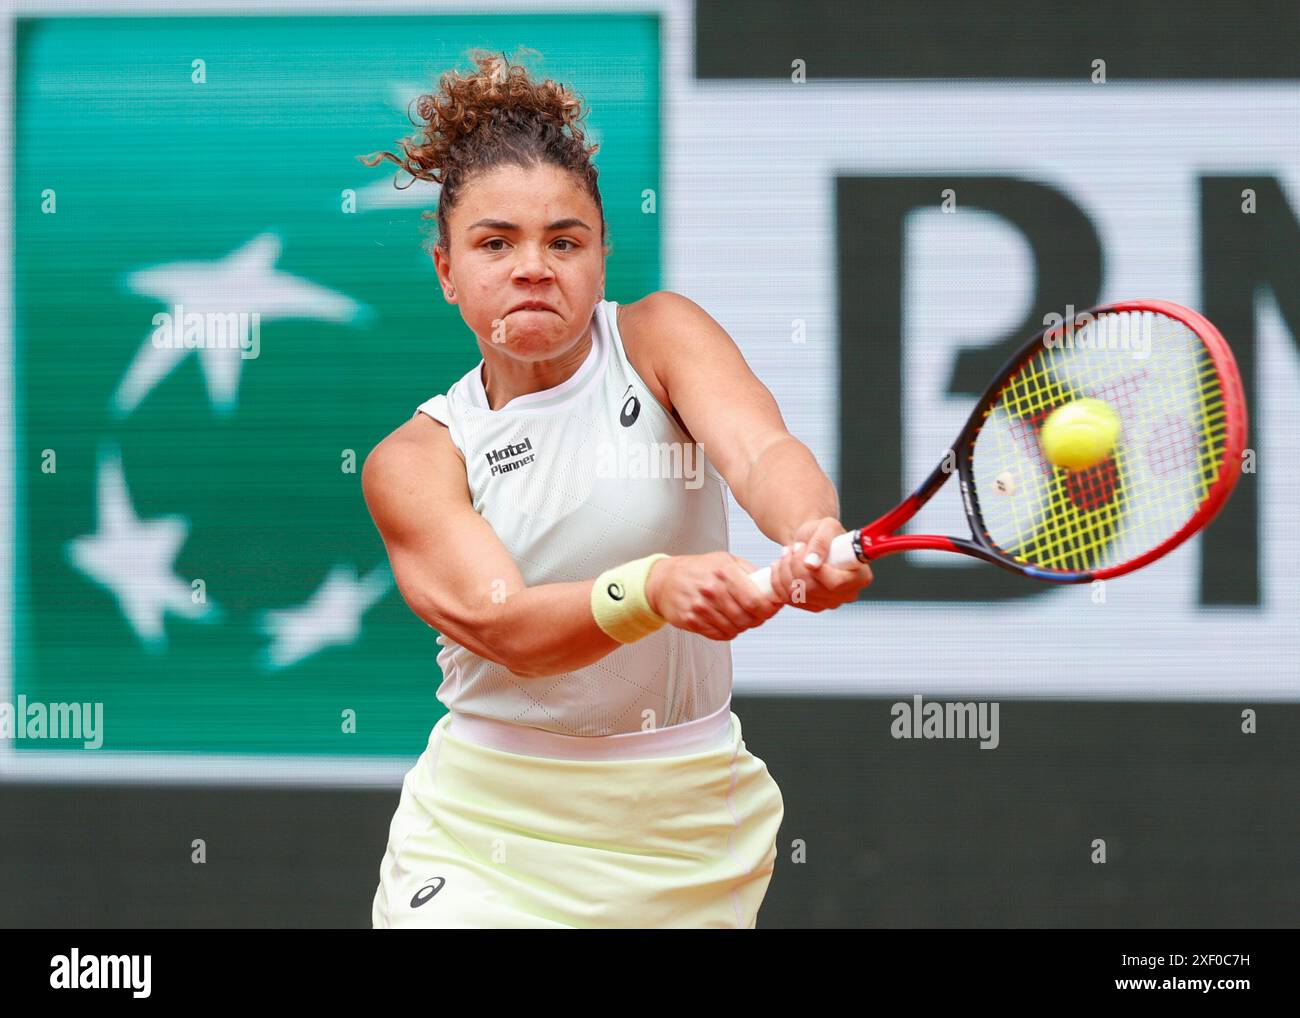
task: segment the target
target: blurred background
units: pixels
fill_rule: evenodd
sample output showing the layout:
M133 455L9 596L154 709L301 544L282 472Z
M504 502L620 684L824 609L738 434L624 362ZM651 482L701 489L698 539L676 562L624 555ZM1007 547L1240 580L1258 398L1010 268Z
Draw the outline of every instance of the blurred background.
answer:
M436 635L404 605L360 495L360 465L373 445L480 360L472 335L440 294L425 245L438 188L357 161L413 132L406 106L476 48L539 51L531 70L576 88L588 104L611 243L605 296L625 304L661 288L689 295L726 328L839 488L845 523L871 520L929 473L1000 361L1052 315L1126 297L1165 298L1195 307L1221 328L1242 367L1250 413L1250 462L1227 509L1205 535L1144 572L1097 587L1038 586L981 564L917 555L881 561L869 597L824 615L788 611L734 642L735 702L750 750L766 761L787 802L778 861L759 926L1288 926L1300 919L1300 478L1300 6L1167 3L699 3L494 5L281 3L269 14L250 4L19 4L5 25L4 222L13 238L4 265L0 374L0 708L11 706L0 762L0 926L366 926L397 791L439 716ZM999 744L892 738L892 706L915 698L999 703ZM157 346L155 316L175 308L259 311L257 346L239 351ZM82 738L35 737L29 707L89 703ZM731 551L762 565L774 550L733 501ZM945 491L916 525L927 532L964 532L958 499Z

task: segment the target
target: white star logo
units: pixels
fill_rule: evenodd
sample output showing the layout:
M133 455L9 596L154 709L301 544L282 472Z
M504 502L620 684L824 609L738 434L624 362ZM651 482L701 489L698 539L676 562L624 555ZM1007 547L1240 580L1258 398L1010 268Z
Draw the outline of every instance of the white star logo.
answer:
M72 566L114 594L122 612L137 636L152 651L165 647L164 613L168 611L193 619L208 616L211 622L214 606L193 601L191 585L173 573L173 563L189 532L189 522L179 515L142 520L135 514L125 480L119 452L101 449L97 469L97 529L94 534L78 537L68 542L65 549Z
M274 268L281 254L281 242L275 234L263 233L218 261L169 263L129 273L125 285L134 293L161 301L170 310L180 305L185 312L205 316L258 315L261 321L291 318L349 322L369 315L371 310L345 295ZM246 351L235 345L155 345L152 333L139 349L113 397L113 409L120 417L131 413L163 378L170 374L189 353L198 352L210 402L216 411L227 414L234 409Z
M354 567L341 565L333 568L324 582L308 600L295 608L265 611L262 616L261 628L273 640L263 655L263 667L270 669L286 668L329 646L353 643L360 633L362 617L368 609L385 595L392 585L391 573L386 565L380 565L360 579Z

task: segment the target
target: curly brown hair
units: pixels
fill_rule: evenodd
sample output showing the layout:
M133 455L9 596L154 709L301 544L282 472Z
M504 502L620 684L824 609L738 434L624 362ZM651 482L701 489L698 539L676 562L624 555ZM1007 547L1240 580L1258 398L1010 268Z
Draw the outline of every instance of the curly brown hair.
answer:
M370 167L390 159L416 178L440 183L440 195L436 212L437 245L449 252L448 216L468 183L475 175L502 164L511 164L526 168L546 163L574 173L593 199L600 214L602 243L606 245L607 229L592 155L600 148L598 144L587 145L583 129L578 125L583 115L579 94L552 80L533 81L522 64L513 64L504 54L474 48L469 55L479 70L465 75L453 70L441 75L438 91L414 99L422 123L420 133L399 140L402 156L387 151L357 158ZM520 47L522 53L542 55L529 48Z

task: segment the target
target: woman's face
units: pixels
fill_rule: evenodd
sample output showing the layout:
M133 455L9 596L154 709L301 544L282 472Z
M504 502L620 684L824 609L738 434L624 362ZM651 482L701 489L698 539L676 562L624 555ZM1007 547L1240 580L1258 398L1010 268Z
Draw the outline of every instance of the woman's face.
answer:
M435 249L435 264L448 301L459 306L464 320L479 339L523 360L545 360L563 353L584 334L605 279L600 210L572 174L550 164L528 168L500 166L469 180L448 219L450 256L440 246ZM524 302L538 302L546 308L518 309Z

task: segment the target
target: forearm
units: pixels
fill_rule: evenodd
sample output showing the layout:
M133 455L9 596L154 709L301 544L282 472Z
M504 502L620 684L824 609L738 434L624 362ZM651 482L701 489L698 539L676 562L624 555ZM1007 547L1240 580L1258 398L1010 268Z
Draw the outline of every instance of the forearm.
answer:
M529 678L553 675L577 669L593 663L623 645L609 636L597 624L591 611L591 592L593 580L542 584L509 593L501 602L492 604L480 629L481 640L496 652L495 657L517 674Z
M809 449L794 436L787 436L763 450L751 464L741 490L732 490L737 500L766 536L783 545L791 541L798 526L808 520L826 517L839 518L840 509L837 492Z

